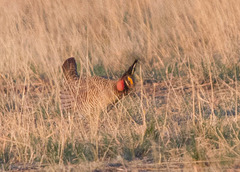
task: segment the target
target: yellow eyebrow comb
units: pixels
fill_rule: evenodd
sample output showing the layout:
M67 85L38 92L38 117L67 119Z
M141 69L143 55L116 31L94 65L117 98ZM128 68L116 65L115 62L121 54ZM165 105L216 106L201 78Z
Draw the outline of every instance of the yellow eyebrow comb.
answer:
M128 81L130 81L130 84L133 85L133 81L128 75Z

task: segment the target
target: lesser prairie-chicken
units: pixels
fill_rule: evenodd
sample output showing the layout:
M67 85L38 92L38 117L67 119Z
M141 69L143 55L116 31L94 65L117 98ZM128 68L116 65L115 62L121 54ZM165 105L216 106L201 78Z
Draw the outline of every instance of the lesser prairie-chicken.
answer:
M133 64L130 67L122 76L119 80L111 80L96 76L90 77L80 77L77 72L77 66L74 57L67 59L64 63L62 67L65 78L65 88L61 92L60 99L61 97L61 105L63 110L68 110L78 111L84 114L90 111L95 110L101 110L106 109L108 105L113 104L126 95L134 88L135 84L133 76L135 70L136 64L138 60L135 60Z

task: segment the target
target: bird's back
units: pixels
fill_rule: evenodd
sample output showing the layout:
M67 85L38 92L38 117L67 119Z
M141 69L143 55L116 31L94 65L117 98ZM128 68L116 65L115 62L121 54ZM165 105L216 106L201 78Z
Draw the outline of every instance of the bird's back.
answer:
M116 81L95 76L93 77L86 77L77 79L71 82L69 82L65 84L65 88L61 91L61 104L63 109L68 110L76 110L81 111L85 113L90 109L90 110L97 109L101 109L105 108L108 104L110 104L114 102L118 99L118 95L115 89Z

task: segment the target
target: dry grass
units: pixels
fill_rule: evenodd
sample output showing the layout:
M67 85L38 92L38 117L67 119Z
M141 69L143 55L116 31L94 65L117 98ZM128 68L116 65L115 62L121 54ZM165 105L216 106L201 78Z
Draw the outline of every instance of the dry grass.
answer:
M32 1L28 0L12 1L0 0L0 7L0 148L0 161L2 169L13 169L16 164L28 164L47 165L78 164L89 162L103 163L117 161L123 164L128 161L140 159L143 164L181 163L180 168L187 168L189 164L196 164L201 169L212 167L220 169L224 166L228 168L239 168L238 164L240 157L239 81L240 77L239 57L240 43L240 2L233 0L189 0L183 1L173 0L163 1L148 0L114 1L105 0L99 1L78 0L58 1ZM64 60L71 56L75 56L77 60L80 74L99 75L117 78L133 61L137 55L141 62L138 68L136 78L139 84L136 93L120 102L109 112L104 111L91 117L89 121L90 127L85 128L80 117L76 114L63 114L59 107L59 91L62 84L62 75L61 66ZM151 80L152 84L145 81Z

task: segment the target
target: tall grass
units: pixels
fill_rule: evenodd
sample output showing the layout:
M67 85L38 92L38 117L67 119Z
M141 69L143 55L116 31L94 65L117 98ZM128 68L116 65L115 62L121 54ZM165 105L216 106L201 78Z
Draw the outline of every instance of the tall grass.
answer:
M0 0L0 161L3 169L11 169L13 164L21 163L25 164L77 164L90 161L103 162L116 159L127 160L146 159L153 163L179 162L184 163L199 163L203 162L202 166L217 164L216 167L223 165L233 166L239 162L240 152L239 87L240 13L240 2L232 0L191 0L180 1L176 0L160 1L151 0L111 1L107 0L95 1L84 0L52 1L10 1ZM80 75L102 75L117 79L121 74L133 61L137 57L141 60L136 75L138 86L135 96L127 97L116 105L109 113L105 110L90 117L86 128L82 119L76 114L62 114L60 107L59 93L62 83L62 75L61 66L64 60L72 55L77 59ZM145 84L144 80L152 80L154 84Z

